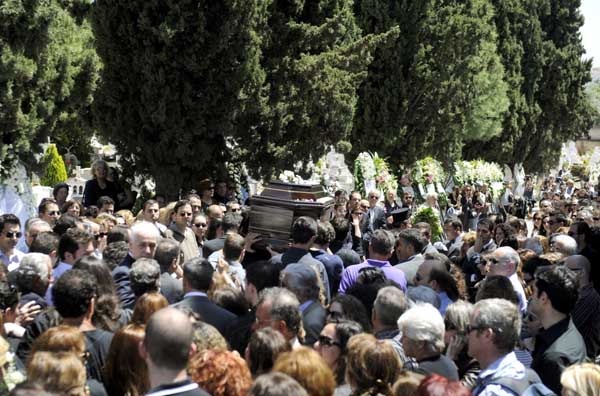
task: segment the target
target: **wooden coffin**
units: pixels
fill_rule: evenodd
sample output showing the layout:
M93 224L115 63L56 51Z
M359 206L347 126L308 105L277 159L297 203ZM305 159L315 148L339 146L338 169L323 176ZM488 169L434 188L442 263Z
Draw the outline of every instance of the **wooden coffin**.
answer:
M286 247L290 241L292 226L295 219L302 216L328 221L332 218L334 202L333 198L328 196L320 185L302 185L273 181L268 184L261 194L250 198L250 216L249 231L262 235L264 241L278 248Z

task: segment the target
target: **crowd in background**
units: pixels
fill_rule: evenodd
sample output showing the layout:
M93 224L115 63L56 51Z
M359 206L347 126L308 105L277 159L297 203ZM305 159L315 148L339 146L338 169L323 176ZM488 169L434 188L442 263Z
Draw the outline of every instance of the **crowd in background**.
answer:
M576 188L571 180L547 179L538 195L528 179L523 197L515 197L510 185L495 199L485 185L466 185L451 192L447 208L440 208L435 194L426 195L424 205L438 210L443 236L436 242L430 223L412 221L417 204L410 188L384 194L337 191L330 220L299 217L293 222L290 244L283 252L249 231L249 206L239 200L235 183L203 180L196 190L171 203L159 197L145 201L139 213L132 213L124 196L106 176L110 170L101 160L93 165L94 180L89 181L82 202L68 200L68 185L56 185L53 198L41 201L37 216L22 223L12 214L0 214L0 360L3 385L14 395L250 395L255 396L432 395L512 395L534 390L539 394L600 395L600 369L594 363L600 354L600 294L598 195L589 187Z

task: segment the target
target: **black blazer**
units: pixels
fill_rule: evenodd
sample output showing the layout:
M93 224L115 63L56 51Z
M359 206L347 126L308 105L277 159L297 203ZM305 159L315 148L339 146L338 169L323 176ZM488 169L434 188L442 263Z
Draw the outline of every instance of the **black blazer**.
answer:
M302 316L303 325L305 332L305 337L304 344L311 347L317 340L321 331L325 324L327 314L326 311L318 301L314 301L303 311Z
M119 265L113 269L112 274L116 287L116 291L121 301L123 307L132 307L135 303L136 300L130 282L129 273L135 260L129 253Z
M189 296L173 306L179 308L186 307L201 316L202 320L218 329L221 334L225 335L228 327L237 317L232 313L220 307L211 301L205 296Z
M174 279L169 273L165 272L160 275L160 291L162 295L166 298L170 305L178 302L182 299L183 295L183 288L181 279Z

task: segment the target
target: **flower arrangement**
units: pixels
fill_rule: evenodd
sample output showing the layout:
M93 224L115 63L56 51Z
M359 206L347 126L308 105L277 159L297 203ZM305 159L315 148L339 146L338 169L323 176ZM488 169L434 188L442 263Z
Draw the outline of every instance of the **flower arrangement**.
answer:
M461 186L465 184L477 182L490 185L495 182L503 182L504 174L501 168L498 164L479 160L473 161L457 161L454 165L454 183Z
M431 157L427 157L423 159L416 162L412 170L412 180L419 184L426 185L434 183L441 183L445 181L446 175L444 170L440 162L436 160Z
M396 191L398 188L398 183L396 177L392 174L389 166L386 160L378 155L378 153L372 153L364 152L359 154L354 163L354 176L356 188L364 195L368 192L363 190L365 190L365 182L374 181L377 189L383 191L384 193L388 191Z
M430 207L422 206L415 213L412 218L412 223L415 224L421 222L428 223L431 227L432 234L431 238L431 242L434 243L442 240L442 228L440 220L438 215L435 210Z

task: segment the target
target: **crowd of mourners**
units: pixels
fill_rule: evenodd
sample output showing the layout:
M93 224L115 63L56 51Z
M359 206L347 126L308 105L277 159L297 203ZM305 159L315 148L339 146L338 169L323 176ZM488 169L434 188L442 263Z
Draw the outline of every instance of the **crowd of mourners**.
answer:
M547 178L537 195L529 179L522 197L514 196L510 186L495 200L482 183L456 188L449 196L447 209L441 210L435 194L428 194L423 205L437 209L443 236L435 241L431 224L412 221L416 201L411 188L385 194L337 191L330 221L299 217L293 222L290 245L282 252L249 230L249 206L238 199L237 185L228 181L202 181L198 189L171 203L159 198L147 200L138 214L126 208L104 161L96 161L82 201L68 200L69 185L56 185L53 199L43 199L35 216L22 224L15 214L0 214L0 371L3 395L64 395L157 396L180 395L247 396L400 396L533 395L600 396L600 367L594 363L600 354L600 264L598 252L600 233L596 193L591 189L574 187L572 179Z

